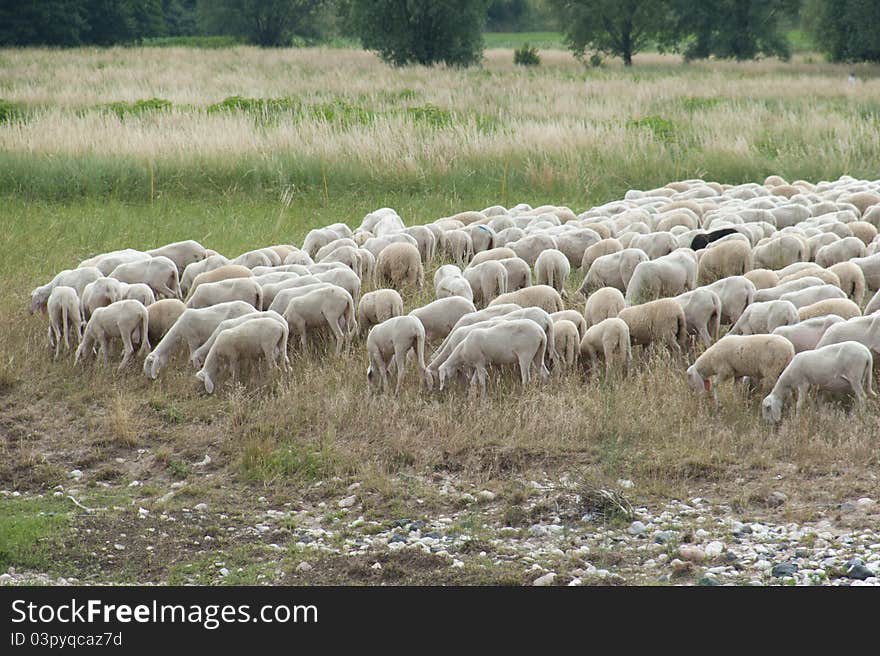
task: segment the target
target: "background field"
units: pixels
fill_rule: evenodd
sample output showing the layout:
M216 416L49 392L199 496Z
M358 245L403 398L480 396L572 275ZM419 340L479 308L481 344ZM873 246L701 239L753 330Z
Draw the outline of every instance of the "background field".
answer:
M858 84L847 84L849 69L798 55L793 62L681 64L678 58L642 54L634 67L584 68L562 50L543 50L541 67L526 71L512 65L512 43L497 36L479 70L387 68L366 52L329 48L290 50L166 48L0 51L0 432L0 489L46 495L25 511L20 501L0 500L0 571L10 565L52 573L74 570L85 580L209 581L211 553L169 528L165 560L145 562L142 551L113 552L112 543L140 508L175 510L204 501L245 523L256 497L313 508L325 526L339 525L332 502L358 481L362 515L378 523L450 510L437 481L498 494L494 519L474 510L471 524L525 526L523 481L568 476L587 485L613 485L618 478L634 480L635 499L649 503L710 493L754 514L767 513L766 493L783 488L792 501L774 512L782 519L815 519L840 500L876 490L878 408L852 416L839 406L816 408L772 431L760 421L759 402L728 390L721 410L695 400L685 389L682 363L655 356L627 381L586 380L579 373L525 392L505 383L480 402L457 392L429 396L410 383L400 400L367 397L362 343L345 357L297 356L294 377L206 398L184 365L151 384L136 369L122 375L50 361L45 346L45 318L25 315L29 291L92 253L192 238L228 255L271 243L300 242L309 228L340 220L355 226L368 211L390 205L410 224L499 203L561 204L578 212L636 189L694 176L736 184L778 173L790 179L829 180L844 174L876 178L880 151L880 82L877 67L857 66ZM280 557L282 575L265 573L263 547L246 540L222 545L248 566L236 581L285 580L304 556L292 547ZM520 581L522 572L468 565L456 581ZM56 484L109 513L73 517L72 506L50 494ZM402 569L401 581L419 581L419 563ZM186 493L163 500L174 482L184 482ZM86 472L81 483L67 479L72 468ZM528 39L539 47L555 37L541 34ZM80 539L61 539L62 527L79 532ZM198 469L206 452L213 462Z

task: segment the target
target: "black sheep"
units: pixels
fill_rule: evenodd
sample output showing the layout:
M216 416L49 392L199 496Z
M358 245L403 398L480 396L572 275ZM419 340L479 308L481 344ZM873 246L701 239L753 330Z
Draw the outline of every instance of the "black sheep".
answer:
M728 235L739 233L735 228L725 228L709 232L710 233L698 234L692 240L690 248L696 251L707 247L711 243Z

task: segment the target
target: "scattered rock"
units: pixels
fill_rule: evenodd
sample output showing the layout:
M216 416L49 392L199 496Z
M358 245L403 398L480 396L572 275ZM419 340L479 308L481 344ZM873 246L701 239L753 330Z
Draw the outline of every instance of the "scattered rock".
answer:
M725 551L725 546L722 542L718 541L714 541L705 546L705 555L709 558L715 558L721 555Z
M338 501L338 506L341 508L346 508L351 507L356 504L357 498L355 495L351 495L342 499Z
M554 583L557 576L555 572L549 572L534 580L533 586L550 586Z
M199 512L204 512L208 510L208 505L205 503L200 503L196 505L195 504L194 509Z
M684 574L691 571L693 567L693 563L688 561L684 561L677 558L671 561L670 565L672 569L675 574Z
M706 576L699 579L698 584L700 586L719 586L721 583L714 578L709 576Z
M628 479L618 479L617 483L620 488L626 489L630 489L634 487L633 481Z
M696 563L700 563L704 561L706 556L705 552L697 546L685 545L679 548L679 556L684 560Z
M312 570L312 565L305 561L298 563L296 570L298 572L307 572Z
M228 576L230 572L227 568L224 567L219 570L219 574L224 578Z
M628 531L631 535L643 535L647 531L647 527L643 522L636 520L629 526Z
M784 504L788 499L787 495L780 491L775 491L770 493L766 499L766 506L773 508L778 507Z
M68 474L68 478L74 479L75 480L79 480L83 477L83 473L81 470L77 469L72 469Z
M117 543L115 544L114 545L114 549L120 551L125 550L125 546L123 544Z
M798 570L798 565L790 562L784 562L774 565L771 571L771 575L775 578L780 578L793 576Z
M476 495L478 499L483 502L489 502L494 501L496 497L495 493L489 490L483 490Z

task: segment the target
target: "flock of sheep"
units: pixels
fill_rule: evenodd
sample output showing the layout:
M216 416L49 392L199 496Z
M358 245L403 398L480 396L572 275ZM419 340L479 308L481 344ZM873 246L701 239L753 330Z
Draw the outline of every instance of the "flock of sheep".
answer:
M623 198L576 215L567 207L494 206L408 227L392 208L371 212L354 231L342 222L309 232L301 247L277 245L250 251L231 260L191 240L146 251L127 249L94 256L33 291L31 311L48 311L49 341L57 356L77 338L76 363L99 354L106 363L112 343L123 342L122 368L138 353L146 375L155 380L183 342L208 394L227 370L235 380L245 362L289 369L288 336L298 337L302 348L317 331L330 331L337 355L367 333L368 385L388 388L388 374L396 370L398 394L408 362L414 362L423 385L442 389L459 379L485 390L488 372L512 364L523 382L582 364L595 373L602 360L607 373L617 366L628 373L633 345L665 347L680 355L703 351L686 371L687 383L697 391L709 391L734 378L771 389L762 404L766 419L779 422L786 398L797 389L799 409L809 388L853 394L861 405L871 395L873 356L880 352L880 183L844 177L834 182L792 182L773 175L760 184L727 185L690 179L647 191L630 190ZM403 296L425 286L425 268L443 262L432 275L436 300L405 314ZM564 286L575 268L584 278L571 299ZM425 350L429 344L436 349L426 365Z

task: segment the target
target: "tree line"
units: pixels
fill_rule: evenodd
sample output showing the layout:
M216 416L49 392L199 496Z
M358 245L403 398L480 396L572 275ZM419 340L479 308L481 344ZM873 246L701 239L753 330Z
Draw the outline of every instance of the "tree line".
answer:
M61 46L134 44L157 38L218 35L266 47L289 46L296 38L307 43L335 36L355 39L393 65L443 63L468 66L482 60L484 30L561 30L568 48L578 57L618 56L630 66L634 55L646 49L681 53L686 60L710 58L746 60L762 57L790 58L791 48L786 32L799 24L811 35L814 45L832 61L880 61L880 1L876 0L0 0L0 46Z

